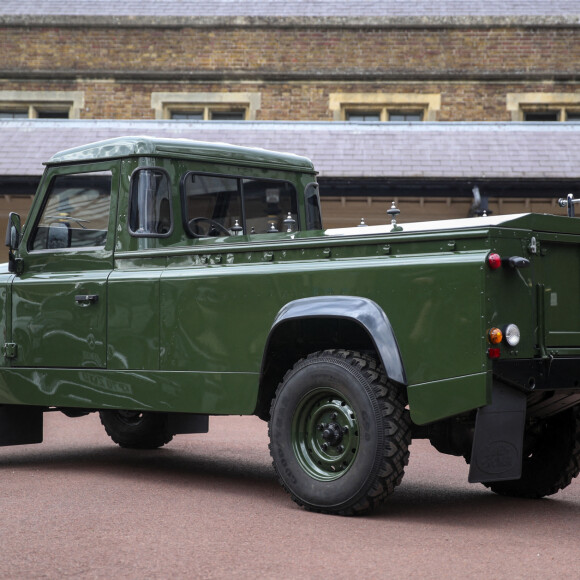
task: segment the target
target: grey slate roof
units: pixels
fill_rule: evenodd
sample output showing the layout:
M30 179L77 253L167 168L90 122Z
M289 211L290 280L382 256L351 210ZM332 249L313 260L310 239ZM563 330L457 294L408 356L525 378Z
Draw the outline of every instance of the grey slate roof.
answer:
M0 175L24 176L39 175L43 171L42 163L58 151L96 141L120 136L143 135L166 138L184 138L257 147L302 155L310 158L321 175L327 177L462 178L492 178L580 179L580 123L412 123L272 122L143 121L37 120L2 120L0 124Z
M131 0L73 0L67 3L60 0L2 0L0 7L0 22L10 22L10 17L26 17L32 20L44 17L50 22L50 16L71 17L109 17L126 23L127 19L156 18L162 21L172 18L180 18L189 23L201 18L238 18L240 23L244 23L244 18L256 19L265 18L335 18L346 17L345 24L350 19L403 19L422 20L429 25L430 19L463 18L522 18L527 19L541 17L551 20L579 21L580 9L578 0L370 0L207 0L159 0L155 1Z
M339 15L359 16L364 14L373 15L412 16L421 15L444 16L474 15L485 16L536 15L566 15L580 12L577 0L438 0L321 0L203 0L159 0L155 1L131 0L74 0L70 2L59 0L3 0L0 9L0 14L77 15L153 15L198 16L219 15L223 16L298 15L328 16Z

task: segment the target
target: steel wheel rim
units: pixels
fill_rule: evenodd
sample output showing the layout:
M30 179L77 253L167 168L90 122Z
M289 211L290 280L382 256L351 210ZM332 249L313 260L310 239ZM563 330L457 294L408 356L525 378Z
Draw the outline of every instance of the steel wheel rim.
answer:
M356 414L348 399L332 388L320 388L309 393L301 399L296 408L293 419L291 437L293 450L300 467L313 478L320 481L331 481L339 478L349 471L357 456L359 447L359 429Z

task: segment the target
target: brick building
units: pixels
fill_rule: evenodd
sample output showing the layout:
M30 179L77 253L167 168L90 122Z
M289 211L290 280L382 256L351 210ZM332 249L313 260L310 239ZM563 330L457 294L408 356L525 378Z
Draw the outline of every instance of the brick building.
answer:
M533 133L518 133L520 141L506 137L521 123L543 123L539 134L549 141L576 133L580 119L580 9L577 1L569 0L470 3L465 1L389 0L382 1L330 0L293 1L169 0L150 2L128 0L124 2L76 0L68 4L50 0L4 0L0 8L0 119L3 127L19 127L21 140L34 133L25 119L52 120L51 131L65 130L69 120L150 120L155 124L173 120L179 132L198 139L205 123L275 121L337 124L331 131L338 144L344 138L352 149L337 147L333 155L349 157L374 126L383 139L368 155L377 157L363 174L352 166L353 175L321 174L323 197L371 199L389 197L460 199L470 204L474 182L494 182L484 193L489 197L524 199L546 198L574 187L579 173L573 154L547 149L537 154L551 166L548 178L537 165L535 171L522 176L521 150L509 148ZM468 176L459 168L438 173L430 162L423 134L412 126L464 123L499 123L494 139L514 173L475 164ZM395 132L407 144L395 153L414 160L415 167L398 176L385 176L381 166ZM15 168L0 168L0 182L10 182L10 189L28 193L38 174L14 175ZM451 151L464 134L460 129L444 129L446 148ZM245 144L253 138L236 124L229 141ZM295 133L287 129L292 137L284 149L303 150ZM565 134L555 125L571 125ZM356 140L354 126L363 127ZM545 179L554 187L547 193ZM73 146L80 143L69 133ZM547 126L555 128L551 138Z
M0 112L42 117L59 115L87 119L243 118L249 120L332 121L348 119L450 121L580 120L580 7L572 0L471 3L448 0L434 3L423 0L368 2L348 0L232 2L227 0L142 2L128 0L124 2L75 0L70 3L41 0L4 0L0 9Z

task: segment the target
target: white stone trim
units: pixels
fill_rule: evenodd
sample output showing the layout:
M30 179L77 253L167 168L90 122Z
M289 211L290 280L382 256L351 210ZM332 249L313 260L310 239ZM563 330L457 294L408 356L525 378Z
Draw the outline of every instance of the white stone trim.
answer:
M386 111L390 109L404 108L415 109L423 111L423 119L426 121L435 121L438 113L441 107L441 94L401 93L331 93L329 96L329 108L333 115L333 120L338 121L342 121L346 120L345 114L347 109L352 108L372 107L381 109L381 120L387 121Z
M255 120L257 111L261 109L261 93L257 92L153 92L151 95L151 106L155 112L155 119L169 119L172 106L177 109L180 107L197 107L205 109L212 106L226 106L233 109L237 107L246 109L246 120Z
M524 121L524 115L525 111L532 111L546 109L559 110L559 121L566 121L565 112L569 107L580 111L580 94L576 93L562 93L558 92L550 93L545 93L531 92L529 93L508 93L506 100L507 111L511 113L511 120L516 122L520 121Z
M80 119L80 114L85 102L85 95L84 91L36 91L0 90L0 107L16 108L24 106L28 108L30 118L35 118L37 115L37 110L45 106L52 108L68 108L69 112L69 118L74 119Z

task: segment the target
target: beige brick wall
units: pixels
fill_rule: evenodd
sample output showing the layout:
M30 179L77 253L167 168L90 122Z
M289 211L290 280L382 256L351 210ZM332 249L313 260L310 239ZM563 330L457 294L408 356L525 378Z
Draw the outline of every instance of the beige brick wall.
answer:
M369 93L441 94L441 106L436 115L436 121L484 121L507 122L513 119L506 103L508 93L561 93L580 94L580 82L490 82L480 83L472 81L435 82L386 82L380 83L327 81L259 82L230 82L224 83L188 82L130 82L117 80L83 79L74 81L58 80L49 81L9 80L1 82L4 91L22 90L33 91L84 91L84 107L80 112L80 119L155 119L155 112L151 104L151 94L157 92L259 92L261 96L261 107L256 113L256 120L284 120L333 121L333 113L329 107L330 94L338 92Z
M145 70L194 70L201 71L232 70L280 70L288 72L349 70L417 72L450 71L470 72L568 71L571 62L578 62L580 55L579 28L403 29L354 30L350 29L229 28L213 29L143 29L7 28L0 31L0 45L4 60L3 67L27 70L73 69L79 72L110 69Z
M580 62L580 28L516 28L396 29L358 30L349 29L225 28L210 29L46 28L8 28L0 29L0 78L3 90L84 91L85 97L81 118L155 118L150 99L153 92L261 92L261 107L255 118L266 120L333 120L328 100L333 92L441 94L441 107L436 116L439 121L509 121L513 118L506 105L507 93L578 92L579 82L553 80L573 78Z

